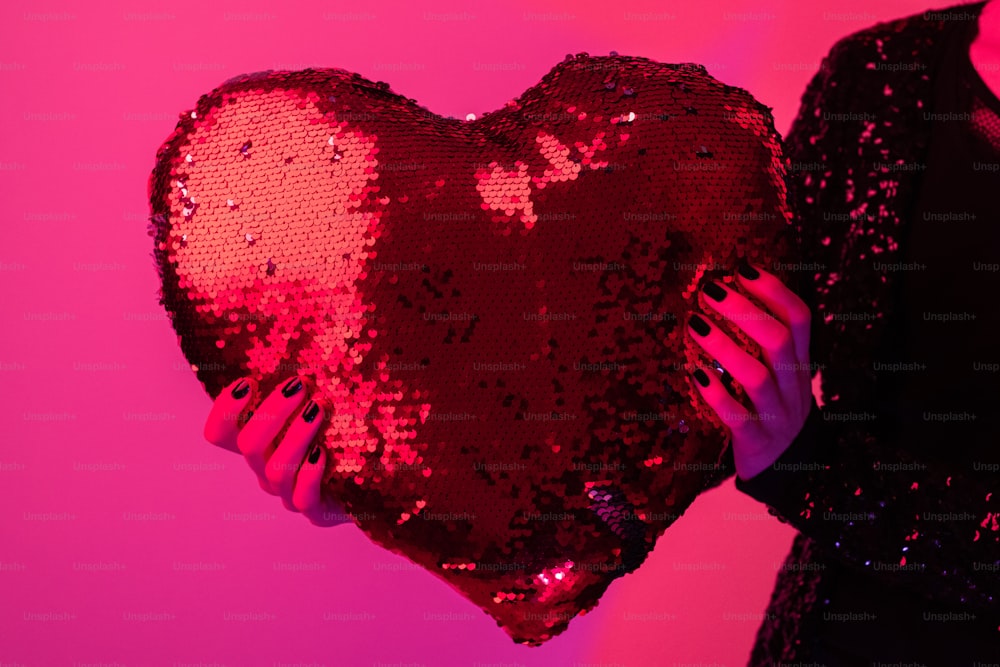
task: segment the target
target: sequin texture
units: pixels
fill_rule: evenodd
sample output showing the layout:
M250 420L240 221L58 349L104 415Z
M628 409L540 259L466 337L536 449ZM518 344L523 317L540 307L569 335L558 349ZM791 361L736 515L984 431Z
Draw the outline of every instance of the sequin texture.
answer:
M752 667L811 661L808 643L824 612L823 592L830 589L833 570L845 567L876 575L882 582L984 619L997 618L1000 559L1000 500L994 468L978 469L962 456L965 443L943 442L931 465L907 443L879 431L877 421L843 417L876 413L886 382L873 370L892 341L887 324L897 315L894 289L900 273L879 268L903 261L902 243L921 184L920 171L894 172L887 165L926 164L933 121L925 115L933 96L933 73L938 71L945 48L982 10L984 2L957 5L883 22L843 37L830 50L803 92L801 107L785 140L789 193L795 215L798 291L813 312L811 356L820 367L822 410L815 410L790 450L781 470L770 469L749 484L736 482L737 487L769 505L771 512L800 531L779 576L749 663ZM827 520L829 514L866 517L856 521ZM957 520L929 521L925 517L950 515ZM880 65L906 62L905 70Z
M435 573L484 610L518 642L537 645L564 630L572 618L592 608L613 579L638 568L661 534L703 490L726 474L727 433L708 407L696 400L686 370L709 363L686 337L687 312L699 305L701 281L712 278L729 283L739 259L766 264L782 258L789 222L780 142L769 110L741 89L721 84L697 64L664 64L641 58L577 54L557 65L535 86L500 109L470 120L444 119L380 85L339 69L272 71L235 77L200 99L159 151L149 190L162 297L185 353L211 397L241 375L253 375L266 393L291 374L302 377L329 414L322 431L329 454L324 484L372 540Z

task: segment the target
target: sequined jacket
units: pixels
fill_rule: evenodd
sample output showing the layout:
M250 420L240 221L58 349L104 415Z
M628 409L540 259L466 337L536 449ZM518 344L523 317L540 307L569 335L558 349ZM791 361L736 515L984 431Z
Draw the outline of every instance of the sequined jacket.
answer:
M747 481L736 478L737 488L767 505L770 512L800 531L779 574L749 664L768 665L807 657L804 640L819 612L817 597L830 563L871 572L877 564L882 579L961 609L996 612L1000 591L1000 490L996 474L949 457L949 448L942 446L940 459L918 474L899 474L914 457L901 446L872 432L867 421L847 418L870 410L880 389L872 363L893 314L893 273L878 269L900 257L900 237L921 186L919 170L889 170L886 165L921 162L926 154L931 123L923 115L943 44L982 10L984 2L953 6L880 23L844 37L834 44L806 88L797 117L784 140L790 200L795 210L800 283L797 290L813 311L812 363L820 368L823 408L814 407L802 432L772 467ZM925 512L954 512L975 517L964 522L920 522ZM823 520L824 511L869 515L870 521L836 522ZM922 568L883 567L907 562L924 564ZM880 63L914 63L906 68L876 66Z

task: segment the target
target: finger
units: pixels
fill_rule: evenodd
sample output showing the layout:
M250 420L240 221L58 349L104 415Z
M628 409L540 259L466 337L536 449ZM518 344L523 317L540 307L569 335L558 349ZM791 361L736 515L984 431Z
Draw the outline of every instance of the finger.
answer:
M703 291L706 297L706 304L742 330L753 340L758 343L767 355L769 361L786 363L790 366L795 362L795 353L790 331L783 323L738 292L727 288L713 281L705 284Z
M238 453L237 438L242 425L242 418L246 413L256 394L257 386L256 382L253 378L247 377L238 379L226 387L216 398L205 424L203 433L207 441L228 450Z
M327 457L325 445L317 441L313 446L298 472L294 488L292 503L296 510L300 512L313 524L319 526L332 526L347 522L349 518L337 502L324 497L322 486Z
M792 334L796 359L808 371L811 313L805 302L774 275L755 265L744 264L737 269L737 278L741 287L758 299L789 329Z
M769 367L768 371L776 381L780 396L789 399L800 396L802 379L800 373L801 367L797 360L793 337L790 331L783 323L738 292L724 287L716 282L709 282L704 287L705 301L711 307L742 330L760 346Z
M237 435L237 446L262 485L270 486L265 473L265 465L275 448L275 438L301 404L305 397L304 386L300 378L294 377L270 393Z
M292 497L297 474L309 448L320 428L323 417L323 410L319 404L310 399L305 404L300 412L296 414L273 454L269 457L265 466L265 475L275 493L281 497L287 509L295 511Z
M720 329L709 324L707 320L696 313L692 313L689 319L688 328L692 339L711 357L718 361L733 377L743 387L759 414L779 416L782 412L782 403L777 387L768 368L747 352Z
M748 430L752 424L751 413L733 397L719 380L714 378L702 368L697 368L691 374L693 383L704 400L715 412L726 426L730 428L735 439L737 433L742 433Z

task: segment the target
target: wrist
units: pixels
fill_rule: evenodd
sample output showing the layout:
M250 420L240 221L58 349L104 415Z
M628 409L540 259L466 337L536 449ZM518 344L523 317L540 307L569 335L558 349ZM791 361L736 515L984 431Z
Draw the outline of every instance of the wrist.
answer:
M755 457L742 457L736 458L735 464L736 474L738 478L744 481L750 480L765 470L771 467L780 456L781 452Z
M734 450L736 473L741 480L748 480L774 465L776 461L780 459L802 433L808 420L808 413L796 429L785 432L778 437L781 439L773 439L768 442L766 447L754 450L748 451L746 445L741 448Z

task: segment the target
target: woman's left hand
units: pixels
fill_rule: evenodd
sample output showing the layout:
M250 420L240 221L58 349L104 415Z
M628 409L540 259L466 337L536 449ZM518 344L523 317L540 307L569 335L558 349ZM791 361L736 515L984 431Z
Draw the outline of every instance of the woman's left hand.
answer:
M691 337L708 355L716 360L744 389L753 406L752 411L745 408L727 389L715 374L698 367L691 375L701 395L732 433L732 443L737 475L746 481L771 465L788 447L802 429L812 404L809 347L811 313L805 303L776 277L757 266L744 266L737 271L737 284L765 305L770 312L761 309L740 293L715 282L708 283L703 288L707 304L758 344L763 352L765 363L761 363L721 330L696 313L691 315L688 324Z

